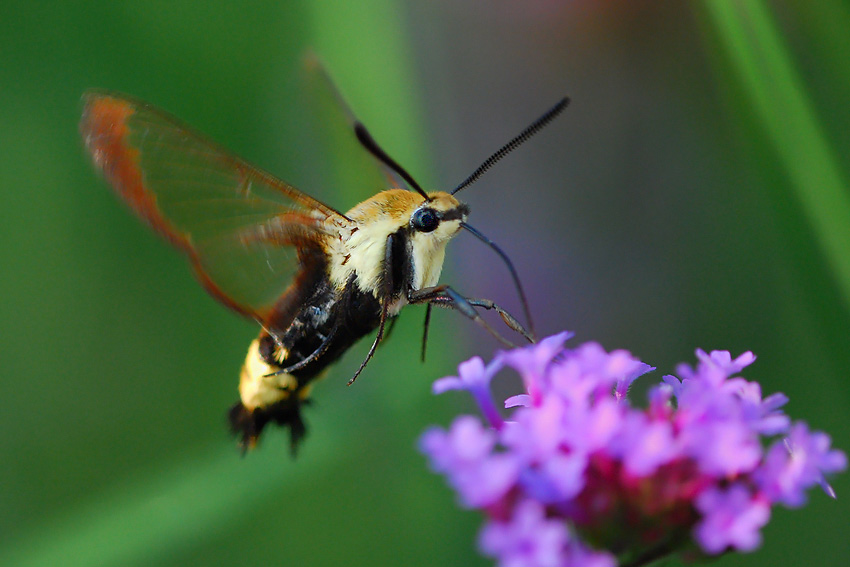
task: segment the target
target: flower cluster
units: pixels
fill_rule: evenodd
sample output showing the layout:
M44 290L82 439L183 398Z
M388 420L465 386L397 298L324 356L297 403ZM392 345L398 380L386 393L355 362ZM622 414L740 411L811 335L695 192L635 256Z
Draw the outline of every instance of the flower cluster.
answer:
M760 545L760 530L768 521L772 503L793 507L805 504L805 490L819 483L831 494L823 476L846 468L845 453L830 449L830 438L822 432L811 432L803 422L792 423L780 409L788 400L782 393L763 398L759 384L736 376L756 359L749 351L734 359L725 351L697 352L697 367L682 366L649 391L646 408L633 407L625 396L633 380L653 369L624 351L607 352L596 343L587 343L570 350L563 346L570 334L561 333L528 347L499 353L488 366L477 357L459 365L459 375L436 381L434 393L458 389L469 390L480 407L486 423L473 416L459 416L448 430L433 427L422 436L420 445L435 471L444 474L464 507L484 510L488 519L480 534L479 547L503 566L587 566L641 565L678 550L713 555L729 550L748 551ZM507 365L521 376L526 393L507 399L504 406L515 410L505 421L490 394L491 378Z

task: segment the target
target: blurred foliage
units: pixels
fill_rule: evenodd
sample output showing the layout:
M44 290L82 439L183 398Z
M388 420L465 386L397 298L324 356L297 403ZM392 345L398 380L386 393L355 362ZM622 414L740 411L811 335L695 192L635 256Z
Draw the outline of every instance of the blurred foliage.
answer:
M380 180L327 105L305 85L300 60L309 48L324 58L358 115L387 150L428 188L453 185L565 93L574 101L563 117L463 194L473 209L473 224L509 251L525 281L540 331L568 328L609 348L627 348L666 374L699 347L755 351L760 358L747 377L790 396L789 413L831 433L837 447L850 450L850 339L847 208L850 143L850 11L842 0L755 2L502 2L383 2L360 3L62 2L4 3L0 8L0 193L3 279L3 467L0 485L0 565L485 564L473 548L479 518L455 509L452 497L415 451L415 438L428 423L446 423L467 402L459 396L432 397L429 383L472 354L489 355L497 345L455 314L436 312L428 365L418 363L422 309L410 308L354 388L343 385L369 345L357 345L317 388L307 416L312 432L296 462L289 459L282 433L270 433L257 452L241 459L226 435L223 412L235 399L239 365L256 328L227 312L199 291L182 259L127 213L92 171L76 133L82 91L96 86L131 93L175 114L251 161L344 210L375 191ZM816 493L804 511L778 511L757 554L722 558L723 564L847 564L850 481L835 481L838 502ZM471 238L453 242L444 280L471 294L518 307L502 264Z

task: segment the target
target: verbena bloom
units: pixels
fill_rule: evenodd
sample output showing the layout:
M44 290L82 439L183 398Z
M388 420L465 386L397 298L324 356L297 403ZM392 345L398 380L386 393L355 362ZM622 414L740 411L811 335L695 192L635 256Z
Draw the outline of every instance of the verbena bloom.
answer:
M488 518L479 538L480 549L504 567L571 566L592 567L637 566L681 550L712 555L732 550L751 551L761 544L761 528L769 521L771 505L802 506L808 489L819 484L832 494L823 476L846 469L846 454L831 448L827 434L810 431L804 422L792 423L781 409L788 399L780 393L763 398L760 386L737 375L756 359L749 351L733 359L727 351L697 352L697 366L679 365L676 376L667 376L649 390L646 407L632 407L626 395L633 380L653 369L622 350L607 352L595 342L569 349L563 345L571 334L562 332L529 347L500 352L489 365L476 357L460 365L458 375L435 381L434 391L468 390L480 407L484 419L466 415L458 417L448 430L432 427L421 437L420 448L429 458L433 469L446 477L464 507L482 510ZM506 420L497 409L490 392L490 380L506 366L518 372L526 390L504 402L511 412Z

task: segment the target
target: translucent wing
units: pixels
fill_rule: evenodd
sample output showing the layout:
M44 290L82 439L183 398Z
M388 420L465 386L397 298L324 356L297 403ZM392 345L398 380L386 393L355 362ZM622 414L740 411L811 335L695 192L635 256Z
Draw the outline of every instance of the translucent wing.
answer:
M344 167L337 168L346 172L346 186L350 192L361 188L363 194L373 194L376 187L389 189L406 186L396 173L374 157L371 153L365 152L362 144L357 140L355 128L360 122L322 60L313 51L308 51L303 58L304 79L306 95L303 107L312 109L322 124L321 131L327 146L326 151L330 153L338 160L344 160Z
M142 219L187 255L202 285L217 299L237 312L264 322L278 321L296 307L292 303L301 299L290 284L295 276L308 278L323 261L323 242L332 226L345 226L350 223L342 214L229 153L169 115L147 104L119 94L91 92L84 96L84 111L79 129L94 160L117 192Z

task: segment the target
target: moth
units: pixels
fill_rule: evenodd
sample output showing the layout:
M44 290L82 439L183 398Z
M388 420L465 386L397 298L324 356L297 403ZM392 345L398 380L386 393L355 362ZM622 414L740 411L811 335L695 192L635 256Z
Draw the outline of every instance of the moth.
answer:
M254 448L265 426L272 422L288 428L293 453L307 431L300 411L316 379L359 339L377 330L371 347L349 384L362 372L388 330L389 324L407 304L427 304L423 352L431 305L455 309L504 341L478 314L477 309L495 310L509 327L533 342L533 333L493 301L464 297L450 286L438 284L447 243L463 229L485 242L505 261L518 290L530 329L527 303L515 271L505 252L467 223L469 208L454 195L477 180L486 170L556 117L569 103L565 97L493 155L452 191L427 192L382 149L363 125L352 116L349 122L358 141L386 170L389 178L402 180L343 213L242 160L162 110L127 95L93 90L84 95L80 133L96 167L135 214L186 256L203 288L232 311L260 323L260 335L250 344L239 380L240 399L229 412L229 421L243 451Z

